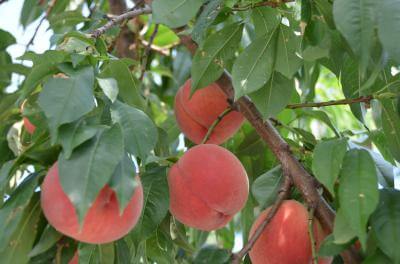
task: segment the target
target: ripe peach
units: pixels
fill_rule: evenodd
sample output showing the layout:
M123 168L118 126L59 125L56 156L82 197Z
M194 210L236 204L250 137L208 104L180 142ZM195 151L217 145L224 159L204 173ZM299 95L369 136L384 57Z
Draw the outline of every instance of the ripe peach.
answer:
M33 134L36 128L35 125L32 124L27 117L23 117L23 123L25 128L29 134ZM23 112L24 106L26 102L26 100L22 103L20 111Z
M75 239L83 242L96 244L107 243L119 239L128 233L135 225L140 217L143 204L143 191L139 177L136 178L139 184L125 210L120 214L116 193L107 185L102 189L85 216L81 230L78 221L74 206L64 192L60 183L57 162L48 171L41 188L41 205L44 213L49 223L60 232Z
M178 91L175 98L175 113L177 122L182 132L192 141L197 144L201 143L207 132L210 127L222 112L228 108L227 96L223 92L216 83L210 85L204 88L197 90L190 99L191 81L190 78ZM207 143L216 144L221 144L234 134L240 127L244 120L243 116L237 111L232 111L223 118L214 129Z
M249 186L247 175L245 170L239 160L229 151L217 145L209 144L202 144L194 147L187 151L180 159L177 163L173 165L168 174L168 179L170 194L170 210L173 216L185 225L206 231L214 230L225 226L233 217L236 213L242 209L246 202L248 196Z
M79 260L78 251L76 251L73 257L69 262L68 264L78 264L79 262Z
M311 243L308 231L308 211L302 204L294 200L287 200L282 203L276 214L271 221L266 227L263 232L249 252L250 258L253 264L308 264L312 263L312 254ZM325 236L317 219L314 219L313 224L315 240L317 244L317 251L320 244L323 240ZM269 208L262 212L253 225L250 232L250 238L257 228L264 220L270 209ZM324 263L326 264L331 262L330 258L319 259L320 264Z

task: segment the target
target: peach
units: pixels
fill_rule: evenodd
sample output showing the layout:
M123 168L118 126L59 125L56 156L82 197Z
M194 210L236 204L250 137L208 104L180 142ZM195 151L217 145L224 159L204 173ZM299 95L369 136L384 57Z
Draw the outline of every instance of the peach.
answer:
M35 125L32 124L27 117L23 117L23 123L25 128L29 134L33 134L36 128ZM26 103L26 99L22 104L20 109L22 114L24 107L24 106Z
M196 144L200 144L211 126L221 113L228 108L227 96L223 92L216 83L210 85L204 88L197 90L190 99L191 83L190 78L178 91L175 98L175 112L177 123L184 135ZM223 117L223 118L214 129L210 137L206 143L217 144L221 144L233 135L240 127L244 120L243 116L237 111L233 111Z
M302 204L294 200L288 200L283 202L271 222L267 225L249 253L252 264L308 264L312 263L312 254L311 243L308 231L308 211ZM321 227L317 219L313 220L314 235L317 245L317 249L325 237ZM250 232L250 238L257 228L265 219L270 209L269 208L262 212L253 225ZM320 264L324 263L326 264L331 262L331 258L321 259L318 260Z
M168 181L170 193L170 211L175 218L184 224L191 227L206 231L218 229L226 225L233 217L238 212L243 208L247 200L249 189L249 185L246 171L238 159L229 151L217 145L209 144L202 144L194 147L187 151L180 159L177 163L173 165L168 174Z
M48 221L55 229L64 234L82 242L97 244L106 243L116 240L126 235L135 225L140 217L143 204L143 191L139 177L136 178L139 184L135 190L130 201L124 211L120 215L119 206L116 194L108 185L102 188L86 215L81 228L78 222L78 218L73 205L68 197L63 190L60 183L57 163L55 163L48 172L41 187L41 205L44 213Z
M73 257L69 262L68 264L78 264L79 262L79 260L78 251L76 251Z

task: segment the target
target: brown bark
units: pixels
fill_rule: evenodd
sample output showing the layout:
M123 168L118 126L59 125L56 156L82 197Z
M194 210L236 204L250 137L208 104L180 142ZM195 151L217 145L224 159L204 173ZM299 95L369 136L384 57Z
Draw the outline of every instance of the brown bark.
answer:
M131 44L135 42L135 38L133 33L129 29L125 24L121 29L121 31L115 43L115 48L117 52L118 57L124 57L135 58L136 54L134 49L130 49ZM127 7L125 1L123 0L109 0L110 12L114 15L119 15L127 11Z

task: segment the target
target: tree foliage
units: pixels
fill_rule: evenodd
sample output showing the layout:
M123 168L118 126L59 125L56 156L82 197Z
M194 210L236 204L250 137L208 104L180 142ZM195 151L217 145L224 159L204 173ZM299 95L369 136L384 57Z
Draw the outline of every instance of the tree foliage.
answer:
M395 188L400 156L400 114L398 102L400 94L400 2L395 0L303 0L299 1L217 0L161 0L147 1L61 0L39 1L25 0L20 15L19 23L24 29L31 25L43 26L41 20L47 20L52 35L50 49L41 54L31 51L28 43L25 53L17 58L8 49L19 41L10 32L0 29L0 195L0 263L67 263L77 251L81 263L229 263L232 250L239 251L237 240L248 243L250 227L261 211L275 202L286 173L279 162L279 157L249 122L245 122L238 132L222 145L236 155L246 169L250 185L250 194L246 205L227 226L216 231L206 232L187 227L175 219L169 211L168 170L193 143L182 136L174 116L174 98L179 88L191 77L193 93L215 82L226 72L231 78L234 91L233 102L246 96L265 120L270 120L290 147L291 153L318 182L315 186L336 214L331 235L326 238L319 252L320 256L331 256L340 263L344 252L357 243L362 244L358 254L365 263L400 263L398 244L400 240L400 191ZM79 242L61 234L47 223L40 206L40 187L47 170L58 161L61 185L73 204L81 222L104 184L109 184L116 193L121 211L125 208L137 186L135 173L141 176L144 194L143 210L137 225L127 236L111 244L93 245ZM114 10L122 7L122 13L132 6L134 11L148 6L152 13L115 21ZM299 186L294 186L290 196L305 203L311 202L299 192ZM193 55L183 44L186 38L198 47ZM27 119L36 128L31 135L23 124ZM102 27L107 27L98 37L91 34ZM133 54L130 58L118 56L128 50ZM0 8L8 3L0 0Z

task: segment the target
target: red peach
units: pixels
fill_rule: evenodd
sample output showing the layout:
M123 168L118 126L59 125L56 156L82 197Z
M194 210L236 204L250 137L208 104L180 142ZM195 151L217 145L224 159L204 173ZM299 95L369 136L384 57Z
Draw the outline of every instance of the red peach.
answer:
M130 201L121 215L120 213L118 200L115 192L107 185L102 189L85 216L81 230L78 222L78 218L74 207L70 200L63 190L60 183L57 162L48 171L41 188L41 205L44 213L49 223L60 232L75 239L83 242L96 244L107 243L118 239L126 235L135 225L140 217L143 204L143 191L139 177L136 178L139 184L136 188L134 193Z
M180 159L177 163L173 165L168 174L168 179L170 194L170 211L175 218L184 224L191 227L206 231L218 229L226 225L233 217L238 212L243 208L247 200L249 188L248 178L245 170L239 160L229 151L219 146L211 144L203 144L194 147L187 151Z
M312 263L312 254L311 243L308 231L308 211L302 204L294 200L288 200L283 202L271 222L267 225L249 253L252 264L308 264ZM325 236L317 219L313 220L314 235L317 246L316 247L317 253L319 247ZM250 232L250 238L257 228L265 219L270 209L270 207L262 212L253 225ZM318 259L320 264L326 264L331 263L331 258Z
M216 83L210 85L204 88L197 90L190 99L191 83L190 78L178 91L175 98L175 113L177 122L182 132L192 141L197 144L201 143L208 130L221 113L228 108L227 96L223 92ZM244 120L243 116L237 111L233 111L223 117L223 118L214 129L207 143L216 144L221 144L233 135L240 127Z
M76 251L73 257L69 262L68 264L78 264L79 262L79 260L78 251Z
M26 130L29 134L33 134L36 128L35 125L32 124L27 117L23 117L23 123ZM22 103L21 108L21 113L23 112L24 106L26 102L26 100Z

